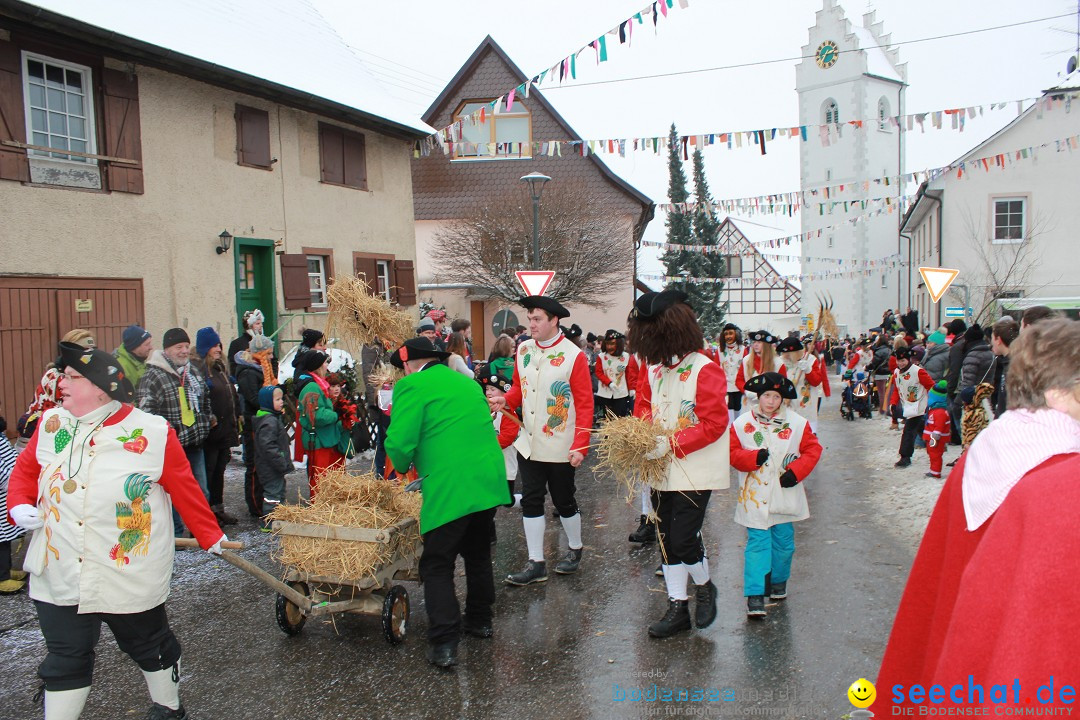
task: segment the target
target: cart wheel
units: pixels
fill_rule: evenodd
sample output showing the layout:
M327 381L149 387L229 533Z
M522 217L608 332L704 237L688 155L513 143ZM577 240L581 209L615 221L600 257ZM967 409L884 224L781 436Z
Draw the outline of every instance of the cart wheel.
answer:
M292 636L300 633L306 621L306 617L298 606L279 594L276 599L276 617L279 627L288 635ZM298 592L306 596L308 592L308 586L302 582L293 582L288 585Z
M386 595L383 603L382 622L384 634L388 642L392 644L401 643L406 637L410 608L408 593L402 585L394 585Z

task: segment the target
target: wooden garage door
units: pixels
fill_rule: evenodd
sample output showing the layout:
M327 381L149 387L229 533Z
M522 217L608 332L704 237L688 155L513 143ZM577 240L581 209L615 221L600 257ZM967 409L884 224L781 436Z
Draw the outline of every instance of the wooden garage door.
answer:
M26 409L47 363L55 359L57 342L67 332L76 328L87 329L93 334L100 349L111 352L119 346L123 329L132 323L145 325L142 281L130 279L30 277L0 276L0 411L8 421L10 433L14 431L16 420Z

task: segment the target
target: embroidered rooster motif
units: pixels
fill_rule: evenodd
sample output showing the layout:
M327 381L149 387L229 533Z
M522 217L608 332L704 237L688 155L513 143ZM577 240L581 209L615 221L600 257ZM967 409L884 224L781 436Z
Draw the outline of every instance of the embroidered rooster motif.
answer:
M542 430L545 435L552 436L566 427L572 395L570 385L562 380L552 383L550 390L551 395L548 399L546 404L549 417Z
M117 563L117 567L121 568L130 563L130 555L147 555L151 529L151 514L147 499L151 486L148 475L130 474L124 484L124 492L131 503L116 502L117 527L121 530L117 544L110 550L109 557Z

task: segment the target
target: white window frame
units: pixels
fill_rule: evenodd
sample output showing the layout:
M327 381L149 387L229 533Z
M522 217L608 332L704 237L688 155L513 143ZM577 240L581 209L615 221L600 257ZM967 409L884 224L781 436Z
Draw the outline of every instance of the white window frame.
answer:
M382 293L383 298L389 302L391 301L391 283L390 276L392 261L387 259L376 259L376 272L377 278L376 283L379 279L383 281L383 289ZM379 294L378 288L376 284L375 293Z
M519 105L524 109L509 111L501 108L499 113L495 113L493 108L487 107L485 111L485 119L483 126L488 127L489 137L489 144L494 143L497 135L497 125L500 120L519 119L528 119L529 125L527 142L522 143L522 150L521 155L498 152L500 143L496 143L496 154L490 155L486 153L473 155L460 155L459 150L462 146L461 141L454 144L453 161L528 160L532 159L533 139L533 127L531 111L520 99L515 98L513 105ZM456 123L466 118L469 114L461 114L465 107L472 104L486 105L494 99L463 101L453 115L453 121Z
M1030 211L1030 195L1004 195L990 197L990 236L991 244L1000 245L1021 244L1026 240L1028 229L1028 219ZM1022 204L1021 213L1020 238L997 239L997 202L1014 202L1019 200Z
M22 85L24 100L26 131L29 144L38 145L33 140L32 109L30 99L30 79L28 61L35 61L80 73L83 77L83 89L84 107L87 136L86 140L87 146L85 152L92 155L97 153L97 145L92 70L87 66L60 60L35 53L21 51ZM82 167L98 165L97 158L54 157L55 154L67 155L61 150L50 152L27 149L28 157L77 164ZM70 118L65 108L65 115ZM65 135L70 140L72 135Z
M306 255L307 262L317 261L319 265L319 272L312 272L309 267L308 273L309 283L309 296L314 296L317 292L321 294L322 298L322 302L311 302L309 307L316 308L324 308L328 307L327 296L327 282L326 267L327 257L322 255ZM319 285L319 289L313 287L311 281L317 278Z
M839 109L838 104L834 98L829 98L823 103L822 110L822 116L823 124L827 125L839 123ZM832 110L832 117L830 120L830 110Z

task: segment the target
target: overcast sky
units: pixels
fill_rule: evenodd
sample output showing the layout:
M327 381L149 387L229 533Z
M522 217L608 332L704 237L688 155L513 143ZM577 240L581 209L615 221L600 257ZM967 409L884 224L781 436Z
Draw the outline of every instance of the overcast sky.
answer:
M653 33L651 25L639 26L629 47L609 43L609 61L597 67L593 53L578 58L578 79L562 88L547 81L542 87L548 98L585 139L664 135L673 121L682 135L798 125L795 60L649 79L615 80L800 56L821 0L758 0L751 4L719 0L689 0L689 9L674 8ZM402 0L358 3L353 0L310 0L379 75L390 92L421 114L488 33L526 73L533 76L646 6L645 0L471 0L461 3L430 0ZM1070 13L1070 17L965 36L899 45L900 58L908 65L907 111L911 113L1033 97L1057 82L1077 44L1077 3L1066 0L881 0L840 2L850 20L860 26L863 13L873 8L896 43ZM715 198L747 196L799 189L797 141L776 139L764 158L754 149L708 149L705 153L708 179ZM909 171L945 165L1016 117L1014 111L989 113L967 124L964 132L937 130L908 134L906 166ZM604 161L658 203L666 202L668 177L665 157L642 152ZM743 226L754 240L799 232L798 221L759 215ZM664 214L658 212L645 238L664 240ZM642 273L660 271L655 252L642 252Z

